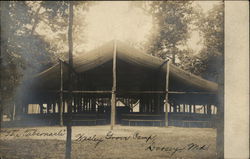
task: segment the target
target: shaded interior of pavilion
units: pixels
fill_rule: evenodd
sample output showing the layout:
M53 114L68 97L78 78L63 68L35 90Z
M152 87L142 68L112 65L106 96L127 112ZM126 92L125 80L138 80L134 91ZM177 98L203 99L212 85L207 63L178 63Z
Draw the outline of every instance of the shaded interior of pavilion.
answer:
M74 64L72 68L66 62L60 61L55 65L34 76L23 84L25 89L16 105L18 109L16 112L19 120L23 120L44 123L52 125L58 125L61 119L62 123L67 125L69 105L72 105L72 125L100 125L111 124L113 115L115 124L143 126L165 126L167 119L168 125L193 127L213 127L216 118L218 102L217 97L218 85L181 69L167 61L163 60L140 51L120 41L112 41L96 49L78 56L74 58ZM112 112L112 94L115 94L115 107ZM73 71L73 79L69 84L69 70ZM69 96L69 87L71 83L73 95ZM114 83L114 73L115 75L115 86Z

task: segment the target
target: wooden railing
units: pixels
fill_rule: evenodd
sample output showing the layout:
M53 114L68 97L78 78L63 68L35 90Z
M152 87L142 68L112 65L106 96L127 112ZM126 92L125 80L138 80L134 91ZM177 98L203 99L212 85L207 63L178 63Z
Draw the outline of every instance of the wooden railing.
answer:
M180 112L176 113L169 113L168 116L169 122L169 126L193 127L214 127L216 119L215 115L202 114L194 113L187 113ZM120 125L139 126L165 126L165 113L158 114L148 113L135 113L131 113L121 114L120 119ZM21 116L21 119L16 121L10 122L12 126L32 126L55 125L59 125L60 123L59 113L47 113L43 114L28 114ZM110 117L108 114L93 112L87 112L83 113L72 113L72 125L101 125L110 124ZM63 116L63 121L64 125L67 124L68 114L64 113Z
M170 113L168 114L169 126L173 126L192 127L214 127L215 115L202 114L186 113ZM131 113L127 114L122 114L122 125L137 126L165 126L165 114L150 114L134 113Z
M102 125L107 124L107 120L105 114L102 114L94 112L87 112L85 113L72 113L72 125ZM35 123L49 125L58 125L60 122L60 114L58 113L47 113L45 114L27 114L22 116L21 119L21 120L26 122L28 123L33 122L35 125ZM69 117L70 116L66 113L64 113L63 116L63 124L66 125Z

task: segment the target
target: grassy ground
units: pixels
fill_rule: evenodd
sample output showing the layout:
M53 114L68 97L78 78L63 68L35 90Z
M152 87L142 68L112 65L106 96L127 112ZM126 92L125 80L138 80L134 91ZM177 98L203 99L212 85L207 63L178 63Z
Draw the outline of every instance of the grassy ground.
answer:
M117 159L127 158L130 159L161 159L165 158L178 159L214 159L215 157L216 130L209 128L185 128L171 127L167 128L159 127L136 127L118 126L111 132L109 132L110 126L82 126L80 127L73 127L72 140L73 138L72 155L72 159L96 159L94 158ZM1 159L60 159L64 158L65 148L65 140L66 136L65 131L66 127L32 127L34 128L10 129L1 129L0 152Z

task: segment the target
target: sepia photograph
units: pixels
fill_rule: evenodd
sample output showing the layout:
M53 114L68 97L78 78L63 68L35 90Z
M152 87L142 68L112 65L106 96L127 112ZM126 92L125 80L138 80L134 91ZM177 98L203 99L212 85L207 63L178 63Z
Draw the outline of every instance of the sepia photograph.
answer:
M224 158L224 63L224 44L225 38L224 31L225 1L188 1L181 1L1 1L1 37L0 92L0 159L207 159Z

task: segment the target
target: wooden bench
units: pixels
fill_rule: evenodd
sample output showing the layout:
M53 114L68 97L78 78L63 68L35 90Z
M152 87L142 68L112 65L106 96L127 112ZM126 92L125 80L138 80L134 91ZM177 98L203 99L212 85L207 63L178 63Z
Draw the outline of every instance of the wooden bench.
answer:
M107 123L106 119L72 119L72 125L103 125Z
M202 121L192 120L171 120L170 119L169 124L173 126L189 127L204 127L202 128L209 127L213 127L212 123L210 122L212 121L204 121L200 120Z
M130 126L131 126L131 122L133 122L136 124L133 126L139 126L138 122L139 123L152 123L152 126L164 126L164 120L154 120L140 119L122 119L122 124L124 121L129 123L127 124ZM155 124L158 123L160 124Z

